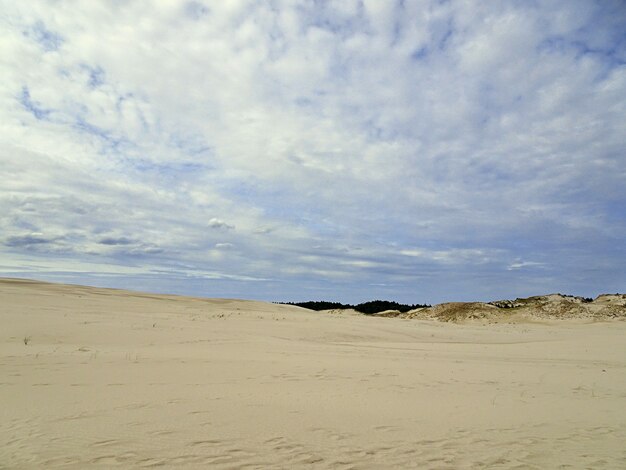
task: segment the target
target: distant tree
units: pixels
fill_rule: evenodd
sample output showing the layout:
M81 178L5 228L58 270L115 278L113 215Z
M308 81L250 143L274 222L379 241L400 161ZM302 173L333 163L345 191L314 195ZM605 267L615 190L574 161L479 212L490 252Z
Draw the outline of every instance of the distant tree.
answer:
M375 300L359 304L354 308L359 312L367 314L373 314L389 310L399 311L404 313L417 308L427 307L429 305L423 304L412 304L414 305L403 304L393 301Z
M411 305L407 304L402 304L392 301L375 300L357 304L359 305L343 304L338 302L320 301L292 302L278 302L282 304L291 305L302 307L315 311L337 309L354 309L361 313L368 314L373 314L388 310L395 310L403 313L418 308L428 307L431 305L423 304L415 304Z
M350 305L344 304L338 302L320 301L308 301L304 302L280 302L281 304L292 305L316 311L336 309L343 309L354 308Z

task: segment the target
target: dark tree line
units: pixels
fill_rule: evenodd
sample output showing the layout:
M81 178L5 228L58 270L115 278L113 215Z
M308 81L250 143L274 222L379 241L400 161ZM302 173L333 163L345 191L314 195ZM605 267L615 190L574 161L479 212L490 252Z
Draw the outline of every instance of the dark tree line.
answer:
M319 301L295 302L279 302L277 303L297 306L317 311L323 310L340 309L352 309L365 314L373 314L388 310L396 310L404 313L417 308L430 307L430 305L424 304L403 304L393 301L374 300L358 304L358 305L345 304L337 302Z

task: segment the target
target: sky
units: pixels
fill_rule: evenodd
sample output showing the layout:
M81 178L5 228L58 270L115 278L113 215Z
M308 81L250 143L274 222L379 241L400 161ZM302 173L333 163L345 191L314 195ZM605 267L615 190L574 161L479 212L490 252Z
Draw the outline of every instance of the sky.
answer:
M626 291L626 3L622 1L266 1L112 1L93 2L0 0L0 276L203 296L283 301L328 300L355 303L377 298L412 303L513 298L556 292L588 296Z

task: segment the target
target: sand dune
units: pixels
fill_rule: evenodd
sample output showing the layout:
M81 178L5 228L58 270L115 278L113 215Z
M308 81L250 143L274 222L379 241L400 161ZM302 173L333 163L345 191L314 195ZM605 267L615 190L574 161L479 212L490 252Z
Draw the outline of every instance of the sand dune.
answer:
M425 320L311 312L296 307L241 300L191 298L4 279L0 281L0 468L137 468L161 466L168 468L418 468L422 469L503 468L626 468L626 321L592 321L595 317L553 321L549 317L492 324L453 324ZM619 307L620 300L606 297L603 303Z
M512 300L500 300L487 303L483 302L454 302L444 303L427 308L421 308L402 313L398 311L380 312L378 316L407 318L426 319L458 323L477 321L484 323L493 323L532 322L548 320L583 320L604 321L614 319L626 320L626 294L603 294L592 300L573 296L558 294L550 294Z

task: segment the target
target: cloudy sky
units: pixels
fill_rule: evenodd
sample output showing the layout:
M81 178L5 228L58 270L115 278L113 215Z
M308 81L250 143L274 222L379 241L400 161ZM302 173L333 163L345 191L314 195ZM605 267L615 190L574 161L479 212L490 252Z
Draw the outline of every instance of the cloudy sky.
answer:
M621 1L381 1L117 1L85 2L0 0L0 275L195 295L280 300L322 299L355 302L378 298L409 302L440 302L446 300L489 300L554 292L591 296L604 292L626 291L626 4Z

